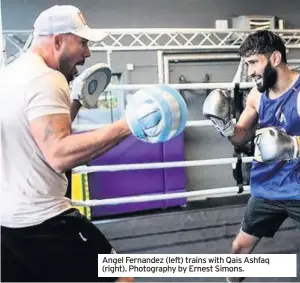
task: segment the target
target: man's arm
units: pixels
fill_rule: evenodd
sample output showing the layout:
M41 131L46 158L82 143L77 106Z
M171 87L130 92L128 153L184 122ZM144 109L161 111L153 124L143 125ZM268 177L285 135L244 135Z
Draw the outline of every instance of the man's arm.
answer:
M253 88L248 95L245 108L242 113L234 129L234 133L229 139L232 143L234 145L241 145L252 139L254 136L257 123L258 119L258 112L259 102L261 97L261 93L258 92L256 88Z
M62 173L79 165L84 164L107 151L127 137L130 133L129 127L124 119L118 121L112 124L98 130L72 135L71 128L71 122L70 115L64 114L56 114L39 117L31 121L30 126L33 137L51 167L57 172Z
M57 172L64 172L81 164L85 164L95 157L107 151L129 135L131 133L127 124L124 119L99 130L77 134L72 134L72 125L70 109L70 98L69 87L63 75L58 72L49 72L32 82L26 91L27 106L25 112L29 123L32 136L50 166Z
M80 102L78 101L80 100L73 100L71 104L71 112L70 110L71 116L71 120L74 121L75 117L76 117L79 111L82 106Z
M71 169L79 165L84 164L107 151L131 134L143 141L148 141L158 126L162 118L160 108L154 101L150 103L148 98L141 102L136 103L136 98L138 94L134 95L127 103L125 111L125 118L98 130L83 133L73 134L71 129L72 123L71 119L69 89L65 78L58 72L52 72L35 80L27 90L26 95L27 105L25 111L33 138L44 156L47 163L56 171L61 173Z

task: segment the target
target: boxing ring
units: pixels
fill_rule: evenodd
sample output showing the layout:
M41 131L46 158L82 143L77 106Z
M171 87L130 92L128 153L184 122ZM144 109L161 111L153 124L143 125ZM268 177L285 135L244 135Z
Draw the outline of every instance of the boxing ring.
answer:
M251 82L241 81L245 76L245 71L240 65L232 82L228 83L189 83L169 84L168 65L169 55L163 56L168 51L176 51L181 50L190 51L211 49L218 50L236 50L244 38L248 35L249 31L239 31L233 30L225 31L194 29L178 29L174 30L170 29L166 30L162 29L130 29L128 30L106 30L108 37L102 42L91 45L92 52L106 52L108 65L112 64L111 56L113 52L124 51L157 51L157 80L159 84L166 84L171 87L178 90L185 89L183 90L210 89L221 88L230 90L234 93L236 89L241 90L249 90L254 84ZM144 195L96 200L74 201L74 204L84 206L118 205L118 204L177 199L184 198L201 200L211 197L217 197L232 196L238 193L249 193L249 186L238 186L209 189L201 189L200 191L158 194L152 195ZM94 166L83 166L73 169L73 173L117 172L129 170L150 170L158 169L209 166L225 164L231 165L251 162L253 157L239 157L235 158L222 158L206 160L181 161L173 162L154 162L146 164L126 164ZM296 35L297 31L284 31L280 30L288 47L294 49L300 48L299 39ZM110 85L106 91L135 91L144 87L151 86L148 84ZM207 127L212 125L211 121L203 120L199 121L187 121L187 127ZM74 130L90 130L98 128L104 125L75 125ZM296 59L289 63L299 63Z
M86 209L94 207L117 207L124 204L136 205L140 203L151 203L159 201L179 201L175 204L181 208L170 211L166 210L162 213L155 213L147 212L143 215L127 217L106 217L102 220L93 221L105 234L119 253L145 253L174 254L178 253L193 254L201 254L228 253L234 236L238 230L248 196L250 187L240 183L235 186L211 188L194 191L184 191L143 195L139 193L135 195L100 199L87 196L83 199L73 199L74 205L85 209L83 213L88 214ZM92 52L101 52L106 54L107 63L112 67L112 53L122 51L142 52L153 51L157 53L157 84L166 84L178 90L188 90L224 88L232 91L233 95L240 90L248 90L254 85L250 82L243 81L245 75L241 63L232 82L224 83L190 83L170 84L168 73L169 52L180 51L191 52L198 52L202 50L233 51L237 50L241 42L251 31L236 30L194 29L111 29L106 31L109 35L104 41L90 46ZM187 160L158 162L128 163L80 166L72 170L74 177L84 175L87 184L88 175L103 173L111 174L131 172L136 175L140 172L150 172L161 169L175 170L193 167L201 168L218 165L239 166L252 163L253 156L238 156L234 157L197 160ZM291 222L287 221L281 228L273 240L263 240L258 246L255 253L293 253L300 254L300 239L295 228ZM3 65L10 63L30 46L31 38L31 31L13 30L15 31L3 31L3 40L1 44L3 48L1 61ZM300 50L300 30L277 30L284 40L288 49L293 50ZM110 85L106 91L135 91L151 84L124 84L122 85ZM212 123L207 120L191 120L187 122L187 128L211 127ZM176 280L194 282L224 282L223 278L178 278ZM100 128L106 126L102 125L73 125L73 131L86 131ZM264 278L263 281L280 282L298 282L300 278ZM15 54L10 57L6 56L6 49L9 45L13 46ZM173 281L173 278L155 278L159 282ZM261 278L250 278L246 281L262 282ZM291 64L299 65L299 59L289 60ZM141 282L154 281L150 278L142 278ZM191 208L185 209L187 203L191 204ZM300 274L300 266L298 262L298 274ZM195 206L193 200L198 200Z
M157 84L166 84L178 90L192 90L203 89L208 90L218 88L232 90L233 96L236 91L249 90L253 86L252 82L242 81L246 77L241 63L232 82L224 83L191 83L169 84L169 68L168 64L173 51L194 52L212 50L221 51L236 51L242 42L251 31L230 29L226 30L206 29L104 29L108 35L102 42L90 44L91 52L105 53L107 62L112 67L112 54L119 51L141 52L154 51L157 55ZM141 163L105 165L99 166L95 165L83 166L73 169L73 174L87 174L103 172L139 171L148 170L211 166L224 164L241 167L242 163L251 163L252 157L238 156L234 158L222 158L203 160ZM249 187L238 183L237 186L202 189L200 191L157 194L105 199L94 199L82 201L76 199L73 204L84 207L110 205L114 206L120 204L184 198L201 200L210 197L218 197L233 196L238 193L245 194L249 193ZM3 51L1 61L3 65L8 64L25 51L30 46L32 35L30 30L4 30L1 45ZM283 39L288 49L293 50L300 50L300 30L275 30ZM135 91L151 84L124 84L122 85L109 85L106 91ZM213 124L209 120L187 121L187 128L204 127L209 127ZM106 125L73 125L73 131L86 131L99 128ZM13 56L7 56L9 46L14 49ZM288 62L294 64L299 64L299 60L293 59ZM198 55L193 54L188 57Z

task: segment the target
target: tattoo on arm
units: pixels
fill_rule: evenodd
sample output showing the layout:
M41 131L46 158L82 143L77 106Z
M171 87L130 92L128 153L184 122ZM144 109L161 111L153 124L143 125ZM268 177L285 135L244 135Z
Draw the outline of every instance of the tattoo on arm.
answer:
M45 134L44 141L46 142L48 138L52 135L53 135L54 132L52 124L54 123L50 120L47 125L45 129Z
M69 133L66 131L66 127L62 125L61 126L59 122L57 123L56 124L53 120L49 119L46 126L44 130L44 138L43 140L46 145L46 146L49 150L51 143L51 141L54 139L61 139L71 132L71 129L69 129Z

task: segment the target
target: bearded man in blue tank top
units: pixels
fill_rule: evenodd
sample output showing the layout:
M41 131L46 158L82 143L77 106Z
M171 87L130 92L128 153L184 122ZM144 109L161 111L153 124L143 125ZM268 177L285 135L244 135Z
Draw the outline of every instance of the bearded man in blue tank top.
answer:
M256 86L250 92L247 98L246 105L236 125L233 124L230 115L230 97L226 91L218 89L211 92L206 99L203 106L203 114L214 123L215 128L235 145L241 145L254 138L255 151L250 180L251 196L247 204L240 231L233 242L232 247L232 253L239 254L251 253L262 237L273 237L288 216L294 221L299 229L300 227L300 104L300 75L287 67L286 48L280 37L270 31L262 30L250 34L240 46L239 53L248 68L248 75L254 79ZM245 278L228 278L227 282L241 282Z

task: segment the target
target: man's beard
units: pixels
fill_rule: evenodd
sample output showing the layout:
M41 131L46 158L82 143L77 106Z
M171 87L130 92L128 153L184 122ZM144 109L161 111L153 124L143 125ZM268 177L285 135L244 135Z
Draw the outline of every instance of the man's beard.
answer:
M268 62L264 70L262 78L262 85L258 85L257 87L258 91L262 93L271 88L276 84L278 77L277 71L276 69L272 67L270 60L268 60Z
M71 61L70 57L66 54L62 54L61 58L60 59L59 66L59 70L65 77L69 84L74 78L75 73L74 75L73 67L71 65Z

